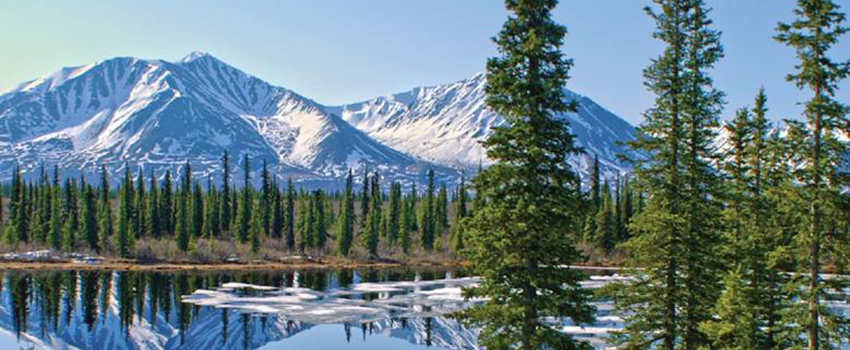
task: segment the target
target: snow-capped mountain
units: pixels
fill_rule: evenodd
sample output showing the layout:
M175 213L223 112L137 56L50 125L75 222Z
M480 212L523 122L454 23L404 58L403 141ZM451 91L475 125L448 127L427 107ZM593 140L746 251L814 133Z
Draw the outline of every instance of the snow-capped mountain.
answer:
M278 173L311 179L340 177L349 167L356 168L367 162L389 176L409 174L418 175L427 164L375 141L337 116L326 112L324 107L289 90L271 85L222 62L208 54L194 53L178 62L129 58L117 58L81 67L63 69L50 75L22 84L0 98L0 168L8 171L17 160L26 169L34 169L39 163L59 164L64 173L94 172L100 164L107 164L112 169L120 168L122 163L169 167L189 160L197 171L215 170L225 149L230 150L235 164L241 164L242 155L252 156L254 170L264 158Z
M492 127L504 124L504 119L490 110L486 105L486 74L480 73L471 78L450 84L416 88L409 91L353 104L335 107L329 109L356 127L388 146L435 163L462 168L476 167L480 161L485 165L489 163L481 143L489 134ZM633 139L634 127L588 98L565 89L566 99L578 102L578 111L558 116L567 120L580 145L585 149L585 155L572 160L579 171L586 171L593 155L598 155L602 167L609 173L625 171L628 167L617 159L617 154L631 152L622 143Z
M293 177L297 181L336 185L349 168L359 170L366 164L386 178L407 181L421 180L426 169L435 168L440 181L452 181L463 170L489 163L479 142L487 137L491 128L505 122L485 106L484 73L453 84L420 88L359 103L334 107L321 105L290 90L267 83L204 53L193 53L176 62L121 57L79 67L67 68L23 84L0 96L0 179L7 179L16 163L33 176L41 165L58 165L64 175L93 175L105 164L116 179L126 163L135 169L140 165L161 175L167 168L176 171L189 160L197 177L220 172L220 159L225 149L230 152L234 166L241 167L244 154L251 157L254 172L264 159L279 177ZM563 114L587 154L572 160L579 171L586 172L592 154L597 154L606 173L626 171L615 155L627 151L619 142L631 140L634 127L587 98L567 91L568 98L578 100L579 112Z

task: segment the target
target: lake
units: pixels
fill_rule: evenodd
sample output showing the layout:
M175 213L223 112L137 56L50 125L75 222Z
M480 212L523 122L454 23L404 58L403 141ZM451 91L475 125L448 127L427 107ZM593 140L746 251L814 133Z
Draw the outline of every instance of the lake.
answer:
M0 296L0 349L365 349L478 349L475 332L462 326L450 313L474 304L460 296L461 288L475 283L478 279L468 276L462 269L393 268L372 270L331 270L220 272L81 271L2 271L2 292ZM563 330L601 347L606 333L621 326L620 319L609 315L610 305L604 301L597 301L597 323L578 327L564 321ZM603 272L585 283L588 288L598 287L617 277Z

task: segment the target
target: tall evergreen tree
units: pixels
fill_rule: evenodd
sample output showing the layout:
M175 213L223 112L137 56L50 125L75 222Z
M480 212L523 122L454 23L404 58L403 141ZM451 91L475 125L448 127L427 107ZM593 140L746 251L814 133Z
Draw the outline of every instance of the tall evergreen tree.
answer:
M435 202L436 202L434 194L434 174L433 169L429 169L427 176L427 181L426 190L422 205L422 218L420 224L420 237L422 246L425 250L430 251L434 248L435 237L436 233L436 227Z
M435 233L440 236L444 230L449 227L448 216L448 197L446 188L445 183L442 183L438 192L436 200L435 215L435 224L436 228Z
M601 202L598 210L593 220L595 220L596 233L593 235L596 239L596 245L609 254L613 249L615 244L616 232L616 228L609 182L606 179L601 191Z
M147 209L148 213L146 216L147 221L146 230L153 238L159 238L162 234L162 226L160 205L158 192L159 192L154 168L152 166L150 177L150 194L148 200Z
M314 230L313 227L315 223L315 220L313 208L313 201L311 196L299 196L298 205L299 230L298 245L301 254L305 254L306 250L313 246L312 234Z
M74 251L77 247L77 239L79 228L79 216L77 187L70 179L66 179L65 189L67 205L66 206L68 211L66 216L65 223L62 234L63 238L63 245L67 251Z
M350 168L346 180L345 187L340 205L340 213L338 217L338 222L337 237L336 241L337 245L337 252L344 257L348 256L350 251L354 233L354 218L355 214L354 209L353 175Z
M183 175L181 181L178 202L176 226L175 227L177 238L177 245L179 250L186 252L190 250L191 242L194 235L194 229L192 205L192 190L191 169L187 161L184 167Z
M249 156L245 154L243 163L244 171L243 188L241 192L236 225L237 236L240 243L244 244L248 243L249 235L250 221L252 217L252 203L253 201L251 191Z
M99 251L98 240L98 231L97 204L96 197L94 190L90 184L86 184L82 195L81 226L81 231L87 246L91 251Z
M590 189L592 206L591 211L593 214L597 211L601 204L600 195L600 172L598 156L599 155L595 154L594 155L591 178L591 185Z
M63 220L61 210L62 205L61 204L58 193L52 196L51 204L49 207L52 212L51 217L48 239L48 243L51 248L58 251L62 249L62 232ZM59 190L58 186L51 191L58 192Z
M191 197L192 201L192 233L191 237L195 238L203 236L204 231L203 231L205 219L205 205L203 192L199 181L193 181L193 192Z
M258 211L254 211L253 218L250 229L250 233L251 249L252 253L256 254L260 252L261 242L262 238L264 234L263 213L263 209Z
M480 328L480 344L489 349L567 349L590 348L547 323L546 319L566 317L579 324L592 321L592 307L588 305L588 292L578 284L583 278L582 272L567 267L581 257L570 236L564 233L573 231L580 208L578 178L567 162L568 157L581 152L574 144L574 137L563 120L555 118L555 114L575 110L577 104L565 102L563 89L572 61L563 58L560 47L567 29L550 19L557 0L537 1L506 1L509 18L495 40L502 56L488 60L486 90L488 107L506 118L506 125L496 128L483 144L494 164L476 176L476 196L483 200L469 223L468 249L472 272L481 277L480 283L463 291L465 297L489 297L487 301L464 312L466 322Z
M137 239L138 238L146 237L150 235L149 228L147 224L149 220L147 216L150 212L147 210L148 198L145 191L143 168L140 166L137 177L136 200L135 209L137 214L136 217L136 227L135 231Z
M162 190L161 202L159 206L160 210L160 219L162 223L162 230L168 235L173 237L175 233L175 212L174 207L175 203L173 183L170 168L165 174Z
M272 200L271 232L270 233L271 237L280 240L284 226L284 217L281 191L276 179L272 186L272 193L271 191Z
M359 221L360 228L361 232L365 231L366 225L366 221L370 213L369 204L370 206L371 201L369 197L370 193L370 186L369 172L368 165L364 165L363 184L362 188L361 197L361 213Z
M125 171L124 178L121 185L120 192L117 239L116 244L120 257L128 257L132 254L133 224L133 202L134 204L132 176L130 170L129 165L125 164Z
M395 245L399 239L399 232L402 202L401 185L394 181L391 185L389 200L387 211L387 218L386 222L387 228L386 236L390 245Z
M109 251L109 239L113 234L113 220L112 207L109 196L109 188L108 175L105 165L102 165L101 178L99 217L99 237L100 241L99 246L99 252Z
M228 230L231 226L231 202L230 179L230 162L228 153L225 149L222 159L223 176L222 180L221 203L220 216L221 214L220 225L223 230Z
M313 191L312 210L314 217L313 231L311 235L313 241L313 245L319 253L323 252L327 239L327 229L325 217L325 210L324 206L325 198L324 191L320 190Z
M792 23L779 23L777 40L793 48L799 61L794 71L786 78L802 90L808 90L812 97L805 104L804 112L808 125L808 134L802 147L804 167L798 179L805 187L803 197L807 199L808 209L806 220L809 226L799 241L801 246L798 252L803 253L806 258L795 276L805 280L806 287L794 289L800 291L798 297L806 303L807 313L801 313L792 323L800 327L792 327L792 332L804 329L809 350L838 347L850 334L850 330L824 305L827 289L844 287L835 284L837 279L825 281L820 274L826 256L830 251L847 244L846 235L829 239L824 238L830 234L829 221L824 214L834 210L840 192L846 188L846 142L839 140L837 134L850 132L847 106L838 101L835 96L841 81L850 74L850 64L845 61L837 62L829 57L829 52L848 28L844 27L845 15L833 0L798 0L794 13L796 17ZM807 269L807 275L802 274L803 269Z
M291 251L295 248L295 234L294 230L295 220L295 191L291 178L289 178L287 182L286 203L284 215L284 223L285 221L284 230L287 249Z
M616 295L616 311L626 317L625 331L616 339L620 346L643 348L661 347L670 350L675 348L696 349L709 344L699 325L711 318L711 310L717 299L719 267L715 249L719 244L718 235L719 208L716 201L718 180L711 162L715 158L711 146L721 107L723 94L712 87L712 80L707 73L723 55L718 33L709 27L708 11L701 0L655 0L658 11L647 7L647 13L657 23L653 37L667 45L664 51L644 72L647 87L656 95L655 105L645 113L646 120L638 129L637 140L631 144L633 148L647 154L647 158L637 163L636 172L643 188L649 190L647 207L633 218L630 225L634 235L625 246L629 256L629 265L643 269L631 271L635 281L619 288Z
M271 219L273 207L272 187L271 176L268 170L266 161L264 158L261 173L261 192L259 202L259 207L264 235L270 235Z
M373 192L368 197L372 202L368 204L369 212L365 219L366 223L364 230L361 234L360 237L361 244L372 258L377 257L380 232L381 208L381 199L378 173L374 173L372 177L370 186Z

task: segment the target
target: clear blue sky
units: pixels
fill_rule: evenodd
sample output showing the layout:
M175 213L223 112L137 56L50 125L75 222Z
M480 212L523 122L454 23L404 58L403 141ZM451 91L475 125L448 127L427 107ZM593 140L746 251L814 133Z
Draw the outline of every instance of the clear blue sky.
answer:
M415 86L445 83L463 79L483 70L486 58L496 53L490 40L507 17L501 0L321 0L183 1L161 0L135 1L89 0L0 0L0 92L64 66L80 65L119 56L176 60L192 51L204 51L276 85L287 87L325 104L341 104L406 90ZM591 98L635 124L643 119L641 115L653 102L643 86L641 72L651 58L659 53L661 46L650 38L653 24L641 10L650 0L562 0L553 17L570 29L563 51L576 62L568 87ZM783 79L794 64L793 51L771 40L777 21L790 21L795 0L708 0L718 29L722 31L727 58L715 70L716 84L729 95L725 118L740 106L749 105L759 86L765 86L774 118L797 117L802 109L796 104L806 97ZM850 35L833 52L834 57L850 59ZM845 83L840 98L850 97L850 84ZM837 0L845 10L850 10L850 0Z

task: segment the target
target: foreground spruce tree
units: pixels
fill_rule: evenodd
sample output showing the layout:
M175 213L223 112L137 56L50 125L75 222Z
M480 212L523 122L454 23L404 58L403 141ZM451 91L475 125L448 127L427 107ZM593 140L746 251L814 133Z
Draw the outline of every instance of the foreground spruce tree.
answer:
M567 29L551 20L550 11L557 5L555 0L542 1L506 1L511 15L496 40L502 56L488 61L487 80L488 106L506 118L506 126L494 128L493 133L484 143L488 155L495 163L475 177L476 196L484 200L470 221L467 243L472 272L482 278L480 285L463 290L465 298L489 297L487 302L463 312L463 319L468 324L481 329L480 344L489 349L564 349L591 348L587 343L580 343L557 328L560 322L548 323L553 318L569 318L578 324L593 320L588 292L578 284L584 278L582 272L567 267L581 258L570 235L577 224L581 198L577 175L567 163L567 158L579 152L565 122L554 114L575 110L576 104L565 102L563 90L572 61L563 58L559 48Z
M635 171L640 189L647 191L646 205L630 222L631 238L624 246L629 255L628 266L638 268L631 271L633 282L617 286L614 298L617 313L624 317L626 325L614 340L623 348L696 349L710 345L701 325L712 317L711 311L718 297L720 273L716 248L719 244L719 206L717 202L717 174L710 162L716 157L710 144L713 140L723 94L712 87L712 79L706 74L723 54L718 33L710 28L709 11L700 0L655 0L656 8L647 8L647 13L657 23L653 37L666 44L664 52L643 71L647 87L656 96L654 106L645 113L646 120L638 129L637 140L631 143L631 147L649 156L636 163Z
M805 301L805 311L798 306L790 314L789 324L794 324L786 338L796 340L795 348L802 347L800 334L804 330L808 348L812 350L837 348L846 342L850 333L850 327L824 304L830 293L841 289L840 278L828 280L819 275L826 259L841 257L834 252L845 250L848 238L846 234L837 234L829 214L847 209L840 209L841 192L847 186L846 141L841 140L838 136L846 136L850 131L847 107L838 101L835 96L840 82L850 74L850 64L843 62L835 62L828 55L829 51L848 30L843 24L846 15L839 11L839 6L830 0L797 0L796 20L789 24L779 23L777 40L793 48L799 61L795 67L796 71L786 78L802 90L808 90L812 98L805 103L805 114L808 126L797 140L800 163L804 165L795 180L804 185L800 190L808 205L808 213L804 214L806 228L799 227L802 234L793 250L796 256L805 256L793 281L799 281L799 286L791 286L792 290L798 291L798 298ZM836 266L846 266L845 261L837 261Z

